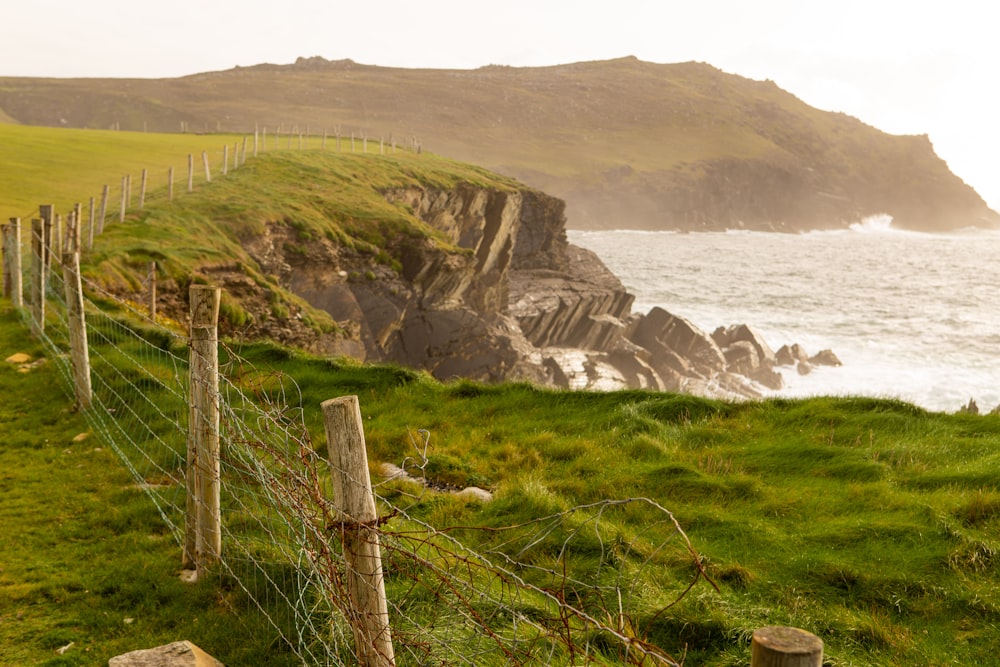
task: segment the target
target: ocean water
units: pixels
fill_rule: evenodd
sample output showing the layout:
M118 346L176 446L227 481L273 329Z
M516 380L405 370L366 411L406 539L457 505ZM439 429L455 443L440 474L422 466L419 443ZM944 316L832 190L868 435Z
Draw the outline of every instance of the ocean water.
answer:
M843 361L843 367L820 368L803 377L793 369L784 370L785 388L775 394L786 396L835 395L894 397L934 411L954 412L974 398L982 413L1000 405L1000 232L970 230L947 234L927 234L893 229L890 218L878 215L843 230L802 233L798 235L741 231L694 233L625 231L569 231L569 241L595 251L637 299L633 311L644 312L657 305L694 323L709 334L718 326L745 323L759 331L775 351L785 343L800 343L810 355L829 347Z

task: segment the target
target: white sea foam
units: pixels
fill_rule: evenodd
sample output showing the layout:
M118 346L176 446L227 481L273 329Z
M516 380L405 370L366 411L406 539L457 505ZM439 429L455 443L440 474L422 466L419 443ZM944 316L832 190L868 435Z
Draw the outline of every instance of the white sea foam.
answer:
M896 230L884 216L866 220L847 230L796 235L759 232L681 234L670 232L569 232L570 241L595 251L636 297L635 310L642 312L659 305L710 332L718 326L745 322L757 328L774 347L797 341L812 353L829 347L845 362L841 368L824 368L806 376L786 372L784 395L860 395L897 397L933 410L954 411L974 397L982 408L990 409L1000 403L1000 277L1000 233L967 231L937 235Z

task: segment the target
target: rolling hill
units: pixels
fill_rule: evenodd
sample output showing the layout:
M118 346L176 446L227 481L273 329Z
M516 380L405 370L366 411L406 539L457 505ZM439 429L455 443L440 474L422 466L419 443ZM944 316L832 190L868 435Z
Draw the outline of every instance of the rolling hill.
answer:
M293 65L265 64L171 79L56 79L0 78L0 115L20 124L165 132L267 132L273 142L277 133L335 134L417 144L433 152L485 166L566 200L570 228L714 229L741 228L787 231L845 226L869 214L890 213L898 226L936 232L970 226L997 227L1000 217L935 154L928 136L892 136L847 115L816 110L769 81L753 81L701 63L655 64L631 58L536 68L489 66L470 71L388 68L302 57Z

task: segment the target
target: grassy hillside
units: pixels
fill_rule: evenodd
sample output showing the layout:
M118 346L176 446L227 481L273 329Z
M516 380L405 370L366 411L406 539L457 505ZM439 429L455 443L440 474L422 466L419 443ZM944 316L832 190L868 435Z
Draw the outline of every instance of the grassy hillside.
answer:
M701 582L676 606L660 609L695 573L681 558L642 587L651 606L628 620L638 634L695 665L747 665L749 636L756 627L781 623L809 629L823 638L829 666L990 664L1000 640L1000 588L996 566L1000 497L995 481L1000 473L1000 417L932 414L892 400L822 399L731 404L677 395L630 392L595 394L542 391L523 385L440 384L408 371L363 367L310 357L265 344L241 349L256 367L287 372L299 385L309 429L322 444L318 404L333 395L360 395L371 460L397 463L415 455L411 436L419 428L431 434L426 473L439 484L493 488L497 499L484 506L437 493L403 497L413 514L440 526L508 526L605 498L647 497L671 510L687 533L719 591ZM187 637L229 664L282 664L282 647L271 645L272 633L214 579L190 588L178 584L179 552L153 509L98 440L72 441L85 427L64 398L53 401L51 366L22 375L6 364L0 371L4 392L19 397L5 408L4 498L0 513L7 534L20 536L0 547L1 664L100 665L115 653ZM632 513L617 529L621 546L662 537L642 513ZM7 351L23 350L24 329L7 309L0 314L0 342ZM406 490L381 487L390 499ZM47 502L39 502L37 489L44 482ZM75 646L59 657L54 651L72 642Z
M824 639L829 666L992 664L1000 643L1000 585L997 568L1000 521L1000 416L936 415L896 401L821 398L730 404L671 394L624 392L597 394L544 391L525 385L485 387L464 382L441 384L410 371L317 358L268 344L250 344L239 349L260 370L277 369L295 379L314 443L323 442L318 404L343 393L360 395L371 460L398 463L414 455L411 435L421 428L431 435L425 472L440 485L489 487L497 499L483 506L435 493L407 499L414 514L438 526L509 526L600 499L646 497L674 512L719 590L700 582L678 605L662 609L694 576L691 563L677 558L641 586L645 605L629 621L637 633L693 665L746 666L753 629L783 623L808 629ZM86 425L55 386L61 379L49 364L23 374L6 363L0 367L0 390L11 399L0 410L3 437L0 449L0 522L8 539L0 545L0 664L102 665L115 653L188 638L229 664L295 664L227 581L209 579L191 589L177 582L180 554L155 509L96 438L73 442ZM96 254L105 277L136 270L157 251L183 271L237 255L235 237L267 219L274 201L302 202L295 218L306 233L338 235L374 246L371 207L387 230L413 221L405 210L354 198L367 188L417 179L447 186L455 177L492 178L428 155L382 160L376 157L281 153L258 161L164 208L154 199L147 215L109 228ZM623 545L666 539L642 512L617 524L619 538L601 558L620 559ZM0 308L0 349L40 354L13 312ZM257 179L259 200L232 196L243 177ZM315 182L333 190L336 210L308 191ZM192 218L216 225L217 234L192 234ZM405 488L382 487L389 499L401 497ZM288 179L303 168L317 179Z

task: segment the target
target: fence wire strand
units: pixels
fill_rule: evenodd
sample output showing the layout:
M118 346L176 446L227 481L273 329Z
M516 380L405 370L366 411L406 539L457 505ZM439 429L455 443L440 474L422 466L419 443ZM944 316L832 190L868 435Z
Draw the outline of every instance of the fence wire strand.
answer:
M357 665L360 660L350 622L355 614L344 554L345 542L354 535L376 535L380 543L396 665L572 665L595 664L679 665L683 662L647 640L660 615L704 575L698 556L671 512L650 499L604 500L515 525L434 527L413 510L432 489L411 490L403 480L375 485L379 520L360 529L346 522L332 501L330 463L311 438L300 393L291 376L254 367L224 344L219 393L222 497L222 554L217 573L230 601L263 614L281 640L307 665ZM149 319L143 312L88 283L85 305L93 387L92 406L84 412L90 426L116 453L142 490L148 495L180 547L184 541L186 447L190 427L188 337ZM73 381L61 271L53 267L48 284L43 344L59 369L67 394L72 394ZM675 599L661 599L652 583L684 561L690 563L691 581L679 583ZM421 464L409 456L399 464L422 470L427 462L427 432L409 434ZM26 306L21 312L29 324L33 311Z

